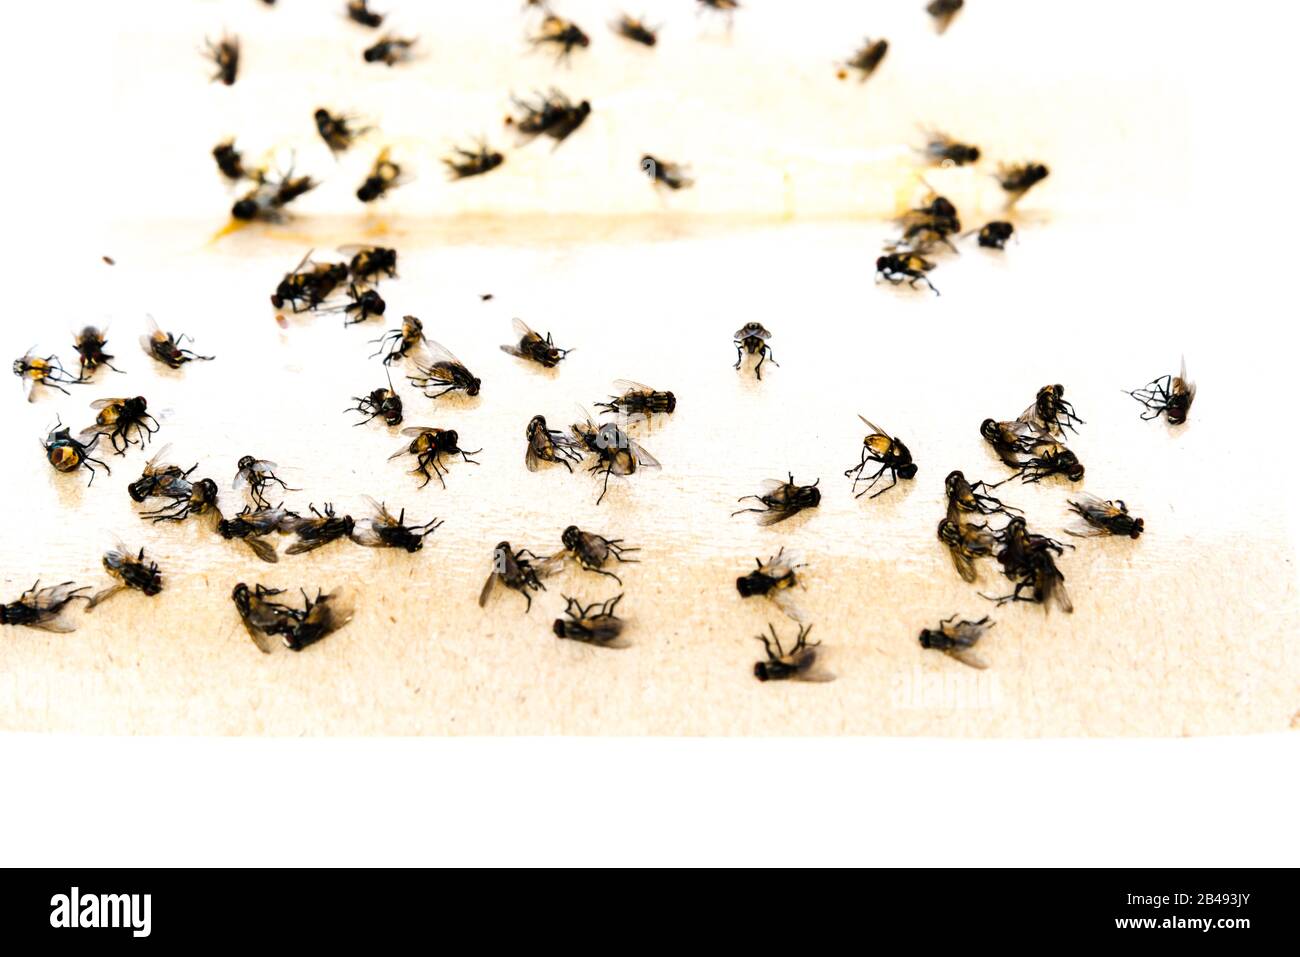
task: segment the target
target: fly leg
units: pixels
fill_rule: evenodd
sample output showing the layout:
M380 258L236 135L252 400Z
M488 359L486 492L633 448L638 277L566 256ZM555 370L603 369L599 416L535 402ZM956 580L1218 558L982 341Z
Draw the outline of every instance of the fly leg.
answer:
M874 499L897 485L897 472L893 468L884 467L882 473L886 468L890 471L891 477L891 483L885 487L871 495L870 498ZM878 479L881 473L878 473L877 478ZM872 484L874 485L874 479Z

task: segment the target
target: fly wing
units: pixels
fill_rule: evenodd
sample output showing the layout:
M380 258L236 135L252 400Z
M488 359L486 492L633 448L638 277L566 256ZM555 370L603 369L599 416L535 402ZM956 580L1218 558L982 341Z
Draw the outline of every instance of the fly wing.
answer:
M529 357L519 349L517 345L501 345L500 348L502 351L515 357L525 359Z
M823 669L817 659L816 649L809 647L797 653L795 657L795 662L798 667L793 676L795 680L806 682L822 683L834 680L835 676Z
M380 547L384 544L378 531L376 519L364 518L355 522L350 538L356 544L368 547Z
M859 419L872 430L873 433L889 436L887 432L882 429L860 414L858 414Z
M499 577L497 573L493 570L489 575L480 593L478 603L480 607L485 607L487 601L490 596Z
M123 584L119 582L108 586L98 592L89 599L86 606L86 611L88 612L108 598L127 587Z
M1058 577L1053 588L1053 597L1058 607L1065 613L1072 613L1074 609L1066 588L1063 578Z
M273 544L265 539L253 536L249 536L242 539L245 543L254 553L260 559L265 562L272 563L278 562L278 555Z
M965 648L958 648L945 652L952 658L970 667L980 670L985 670L988 666L987 662L978 654L973 649Z
M647 393L656 391L645 384L626 379L616 379L613 384L615 389L619 390L620 395L630 392Z
M540 339L541 337L525 323L519 318L512 319L512 327L515 333L520 339L536 337Z
M783 509L770 510L763 512L757 520L759 525L764 526L768 526L779 523L791 518L802 509Z
M628 438L629 451L634 457L638 465L642 468L661 468L661 464L642 447L632 439Z
M792 593L790 588L782 588L771 593L772 600L782 612L794 621L803 624L807 622L807 615L799 606Z
M527 444L525 455L525 462L527 469L531 472L537 472L539 468L539 459L533 442L531 438Z
M956 549L949 547L949 552L955 568L962 579L969 583L974 583L977 578L976 570L973 562L970 557Z
M415 358L419 364L432 367L435 363L443 362L464 367L463 363L449 350L436 341L426 338L416 354Z

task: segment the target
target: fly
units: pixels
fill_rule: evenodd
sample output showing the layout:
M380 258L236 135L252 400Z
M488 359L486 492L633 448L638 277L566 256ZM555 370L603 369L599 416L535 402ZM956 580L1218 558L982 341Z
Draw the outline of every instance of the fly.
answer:
M794 555L787 555L783 548L765 562L760 559L755 559L756 568L745 575L737 578L736 586L741 598L764 596L773 601L788 617L797 622L805 622L806 618L793 599L792 590L800 584L799 570L807 566Z
M629 476L642 469L661 467L659 462L615 424L607 423L598 426L588 417L584 424L573 424L572 431L574 438L589 452L595 456L595 461L587 471L605 476L602 491L596 502L598 506L607 492L610 475Z
M152 318L148 318L148 333L140 338L141 346L150 357L172 369L178 369L183 365L194 360L207 361L213 360L213 356L200 355L190 349L183 347L182 343L194 341L188 335L163 332Z
M57 472L68 473L85 467L91 474L88 485L92 484L96 471L93 465L98 465L111 475L108 465L90 454L98 443L98 433L87 443L72 438L69 430L59 422L42 443L49 463Z
M763 643L768 660L757 662L752 669L758 681L781 680L797 680L822 682L832 680L833 676L816 670L817 658L816 648L820 646L820 642L807 642L812 625L800 625L794 646L788 652L783 648L773 626L769 624L770 637L761 634L755 637Z
M762 494L742 496L738 501L752 499L758 501L761 507L744 508L733 512L732 516L750 512L760 513L759 525L771 525L787 520L805 509L819 507L821 494L818 488L819 479L811 485L801 486L796 483L791 472L787 481L773 479L764 481Z
M525 324L522 320L516 318L512 321L514 332L520 338L517 344L500 346L501 350L513 356L537 363L547 368L553 368L573 350L555 347L549 331L544 339Z
M1170 425L1180 425L1185 422L1196 393L1196 385L1188 379L1184 360L1177 376L1167 375L1157 378L1144 387L1128 393L1146 408L1140 417L1144 420L1156 419L1163 413Z
M495 548L493 554L493 568L481 590L478 603L483 608L497 584L518 592L527 600L526 613L531 610L531 591L546 590L541 579L559 569L559 561L543 558L526 549L514 550L508 541L501 541Z
M564 613L568 618L557 618L552 625L556 637L573 640L601 647L614 648L625 646L619 641L625 622L615 614L615 608L624 595L621 594L602 603L594 603L585 607L575 599L565 596L566 604Z
M458 446L458 431L422 426L404 428L401 434L411 437L411 441L390 456L390 460L408 454L415 457L417 463L411 474L422 475L424 480L419 487L423 488L436 475L444 489L446 466L441 460L447 456L459 454L466 463L480 464L469 457L483 450L465 451Z
M894 487L900 477L907 481L913 479L918 470L906 445L897 437L892 437L859 414L860 419L872 430L864 439L861 462L845 471L845 476L854 476L853 488L855 492L859 482L866 481L867 485L861 492L857 492L855 497L860 497L868 492L878 482L885 472L890 472L891 483L872 495L873 499ZM880 468L867 479L862 474L869 463L880 463Z
M163 581L157 563L152 561L146 562L144 547L134 555L128 550L119 548L106 551L101 559L107 573L115 579L115 583L97 593L87 601L86 611L90 610L111 596L125 589L135 589L152 598L163 590Z
M461 391L470 397L478 396L482 381L473 375L450 351L436 342L426 339L420 354L415 357L416 375L408 376L408 380L433 400L455 391Z
M563 555L570 557L582 568L613 579L621 586L623 582L618 575L603 568L611 558L620 563L638 563L638 559L624 557L627 553L640 551L639 548L625 546L622 539L609 539L597 534L581 530L575 525L570 525L562 532Z
M779 367L779 363L775 360L768 342L773 334L760 323L752 321L743 326L734 333L733 338L737 353L737 361L733 368L739 369L746 354L760 356L754 370L757 379L761 380L761 367L766 360Z
M1073 527L1065 530L1076 537L1125 536L1136 540L1144 531L1144 519L1130 516L1127 505L1121 500L1103 500L1096 496L1084 492L1068 502L1072 511L1080 517Z
M383 364L388 365L405 357L414 349L427 341L424 336L422 322L416 316L404 316L401 327L389 330L382 336L370 342L379 344L379 349L371 357L383 355Z
M397 548L413 553L422 549L424 538L433 533L442 523L437 517L422 525L405 526L403 508L396 517L392 516L384 503L367 498L374 515L356 521L350 537L353 542L366 547Z
M70 581L41 589L39 579L33 586L23 593L16 601L0 605L0 625L25 626L57 633L73 632L75 626L67 620L65 613L72 601L77 599L90 600L80 592L88 590L88 586L77 587Z
M528 423L525 434L527 441L525 456L525 464L530 472L537 472L540 462L544 461L562 464L571 474L573 470L570 460L577 462L582 460L581 445L578 441L558 431L550 430L543 415L536 415Z
M105 352L106 340L104 333L94 325L87 325L75 336L74 345L80 359L80 379L86 380L102 365L116 372L123 372L111 364L114 356Z
M960 620L954 615L941 621L937 629L923 629L918 636L921 648L937 650L970 667L982 670L988 666L974 649L986 631L996 625L986 616L978 621Z

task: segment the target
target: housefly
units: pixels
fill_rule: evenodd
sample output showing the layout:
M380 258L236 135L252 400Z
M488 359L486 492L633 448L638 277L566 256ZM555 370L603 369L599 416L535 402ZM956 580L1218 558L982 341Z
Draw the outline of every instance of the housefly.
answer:
M290 487L275 474L276 462L256 458L250 455L244 455L237 461L237 473L231 486L236 492L246 487L254 504L262 508L268 508L270 503L265 494L267 488L274 485L285 491L295 491L299 490Z
M69 430L59 422L42 443L49 463L57 472L68 473L85 467L91 474L88 484L93 483L95 472L94 465L98 465L111 475L111 471L105 462L91 456L99 438L97 433L88 444L72 438Z
M155 523L167 521L182 522L192 515L211 519L214 527L222 518L217 506L219 494L217 484L212 479L204 478L192 483L186 479L175 480L158 494L167 499L167 503L155 509L140 513L142 517L150 519Z
M649 27L641 20L624 14L611 24L611 29L622 37L645 46L652 47L656 45L658 27Z
M158 422L147 412L147 401L142 395L128 398L106 398L91 402L91 408L98 410L95 423L80 432L79 438L84 444L94 436L107 434L111 446L117 454L124 454L128 446L134 444L145 445L158 429ZM136 438L132 442L132 432Z
M457 431L423 426L414 426L403 429L401 434L411 437L411 441L390 456L390 460L408 454L416 458L417 465L410 473L423 476L422 489L436 475L444 489L446 465L442 461L444 456L459 454L466 463L477 464L470 456L483 450L465 451L458 446L459 439Z
M1059 384L1043 386L1036 395L1035 402L1018 417L1019 421L1029 424L1037 431L1050 436L1062 436L1066 429L1077 432L1076 424L1085 424L1077 415L1071 403L1064 399L1064 386Z
M518 344L500 346L501 350L513 356L537 363L547 368L555 368L573 349L562 349L554 346L550 332L544 338L527 326L522 320L515 318L512 322L515 334L519 336Z
M692 186L694 182L688 172L689 167L676 163L661 160L647 153L641 158L640 168L650 179L655 186L663 186L674 191Z
M25 355L13 362L13 374L21 379L29 401L35 400L35 386L55 389L67 395L71 394L63 386L67 384L79 384L82 380L78 377L74 377L63 368L57 356L53 355L44 358L34 357L30 349Z
M1022 463L1022 456L1025 451L1025 442L1031 438L1031 427L1024 421L997 421L989 417L981 423L980 432L1005 465L1018 470Z
M295 620L295 610L276 599L285 592L281 589L270 589L256 583L251 590L245 582L239 582L232 591L231 598L246 629L256 645L263 653L270 653L272 646L268 640L269 636L285 633L292 628Z
M349 283L347 294L349 302L332 308L328 311L344 313L344 326L362 323L374 316L382 316L386 311L386 302L376 289L359 287L354 283Z
M388 247L368 247L348 246L340 251L353 253L348 266L350 277L357 282L366 283L375 282L381 275L396 279L397 255L396 250Z
M211 78L212 82L219 81L225 85L232 86L236 81L240 55L240 44L238 38L227 35L214 44L211 40L205 40L206 48L205 56L216 66L217 71Z
M1196 393L1196 385L1188 379L1184 360L1177 376L1167 374L1152 381L1142 388L1128 393L1146 408L1140 416L1144 420L1156 419L1163 413L1170 425L1180 425L1185 422Z
M974 650L976 645L987 630L995 625L987 616L977 621L957 620L957 614L941 621L937 629L923 629L919 635L919 642L922 648L940 651L960 662L976 669L984 669L988 666Z
M772 334L760 322L752 321L745 324L732 335L737 353L737 361L733 368L739 369L746 355L759 355L759 360L754 369L756 377L761 380L761 367L766 360L778 366L768 343Z
M249 172L244 167L241 153L235 147L235 141L232 139L221 142L213 148L212 154L220 173L233 183L241 180L249 176Z
M952 20L962 8L965 0L933 0L926 6L926 12L932 17L937 32L942 35L950 24Z
M574 23L552 13L547 13L541 24L540 33L530 38L533 46L540 47L546 44L552 44L556 50L558 60L566 62L575 47L587 47L590 42L589 37Z
M402 167L390 158L390 148L384 147L376 158L370 172L356 192L357 198L363 202L368 203L380 198L390 190L402 184Z
M763 482L761 494L743 496L737 501L757 500L761 506L736 510L732 516L748 512L760 513L759 525L771 525L787 520L805 509L819 507L821 494L818 488L819 479L811 485L801 486L796 484L791 472L787 481L773 479Z
M984 248L999 250L1004 250L1006 242L1014 235L1014 226L1009 222L997 220L988 222L979 229L977 236L978 245Z
M1002 546L996 555L1006 577L1015 583L1013 593L999 598L989 597L1000 605L1008 602L1021 601L1043 604L1046 608L1052 600L1066 613L1072 612L1073 608L1064 584L1065 580L1055 563L1055 557L1062 555L1066 546L1048 537L1029 532L1024 519L1018 516L1012 518L1000 534Z
M891 437L877 426L859 415L860 419L872 430L864 439L861 462L845 471L845 476L854 476L853 489L856 493L858 482L867 481L867 486L855 496L860 497L870 491L886 471L890 473L891 483L870 496L874 498L894 487L900 477L906 480L912 480L918 471L906 446L898 437ZM880 467L873 475L864 478L863 473L869 463L879 463Z
M281 279L270 299L273 306L278 309L288 303L295 313L317 309L348 277L350 267L342 263L318 263L311 260L313 250L309 250L295 267Z
M518 117L507 117L506 123L515 127L524 139L531 139L539 135L545 135L555 140L557 145L579 128L592 110L589 101L583 100L576 106L560 91L553 89L544 96L538 94L532 102L512 98L514 103L522 112Z
M603 569L611 557L620 563L638 563L638 559L624 557L627 553L639 551L641 549L625 546L622 539L608 539L598 534L584 531L574 525L569 525L562 533L563 552L559 555L571 557L582 568L613 579L621 585L621 578L613 572Z
M894 252L878 257L876 261L877 278L883 277L893 285L898 285L905 281L909 281L909 285L914 288L918 282L924 282L937 295L941 295L926 274L936 266L933 262L914 252Z
M417 37L403 38L388 34L371 46L365 49L363 53L363 59L369 63L383 63L390 67L409 60L413 57L413 49L418 39Z
M765 562L760 559L755 559L756 568L745 575L737 578L736 587L742 598L761 596L769 598L792 620L803 622L806 618L793 599L792 590L800 584L798 570L806 566L793 554L786 554L783 547L776 555L771 557Z
M401 398L392 388L390 380L389 386L377 388L365 396L353 397L356 405L344 411L359 411L365 418L354 424L359 426L376 418L382 418L387 426L394 427L401 424L403 420L403 407Z
M614 382L615 387L621 391L620 395L610 396L608 402L598 402L594 405L605 412L619 415L625 420L649 420L653 415L674 413L677 399L672 391L659 391L640 383L629 380L621 379Z
M536 472L541 461L563 464L571 474L573 470L570 460L577 462L582 460L581 445L578 441L558 431L550 430L543 415L536 415L529 422L526 428L527 447L525 454L525 464L530 472Z
M273 533L286 534L294 529L301 516L280 506L274 507L262 507L255 510L246 505L239 513L228 519L221 519L217 526L217 533L227 540L241 540L263 561L273 563L279 560L274 544L265 538Z
M105 352L106 340L104 333L94 325L87 325L75 336L74 345L80 359L80 379L85 380L101 366L105 366L116 372L123 372L111 364L114 356Z
M276 179L260 172L256 177L257 185L232 205L231 214L234 219L241 222L260 221L274 223L282 222L285 218L284 211L289 204L318 185L317 181L308 176L294 176L292 170Z
M589 452L595 456L595 461L587 471L605 476L602 491L596 502L599 506L607 491L610 475L629 476L642 469L661 467L659 462L615 424L607 423L598 426L587 416L585 423L575 424L570 428L574 438Z
M314 113L314 120L318 133L332 153L336 155L348 150L358 138L370 130L370 127L356 127L356 117L339 114L331 114L327 108L317 108Z
M783 648L773 626L769 624L770 637L761 634L755 637L763 643L768 660L757 662L752 671L759 681L777 680L828 681L834 677L816 670L818 642L807 642L812 625L800 625L794 646L788 652Z
M197 468L197 463L186 470L164 460L170 449L170 444L162 448L146 463L140 478L128 485L128 493L133 501L140 503L151 497L160 496L167 496L175 483L185 481Z
M422 549L424 538L431 534L443 523L437 517L422 525L405 526L403 508L397 517L392 516L384 503L366 498L373 511L372 516L357 520L350 535L351 540L356 544L369 547L398 548L413 553Z
M79 587L70 581L41 589L39 579L33 586L23 593L16 601L0 605L0 625L27 626L51 632L64 633L73 631L75 627L67 618L65 612L74 599L90 600L80 592L88 591L88 586Z
M981 153L978 147L960 142L941 132L935 131L926 131L927 142L921 152L929 164L942 167L961 166L974 163L979 160Z
M945 486L948 502L948 516L956 521L963 513L987 515L1017 511L1014 507L1008 506L989 493L989 488L982 480L971 484L960 470L954 470L945 478Z
M298 539L286 549L287 554L298 554L312 551L341 538L351 535L355 523L350 515L337 516L331 503L325 503L323 512L317 510L313 503L309 508L312 516L298 518L289 522L289 529Z
M504 161L504 155L490 148L484 142L479 142L474 149L469 150L458 147L453 148L453 153L442 160L447 168L449 180L457 180L484 174L502 165Z
M318 592L316 598L312 599L302 590L304 606L301 612L295 610L289 618L284 620L280 634L286 647L296 652L316 643L345 626L352 620L354 609L349 595L342 589L327 593Z
M1065 530L1076 537L1125 536L1136 540L1144 531L1144 519L1131 517L1125 502L1121 500L1104 500L1083 491L1067 503L1079 517L1074 526Z
M377 28L383 23L384 15L371 11L368 7L368 0L347 0L346 7L346 12L349 18L360 25L370 28Z
M1047 435L1038 434L1024 439L1022 445L1024 456L1015 467L1022 481L1028 483L1035 483L1054 475L1062 475L1074 482L1082 481L1086 470L1074 453L1063 444Z
M172 369L178 369L183 365L194 360L209 361L215 357L198 354L190 349L183 347L182 343L194 341L186 334L179 335L162 331L153 319L148 318L148 333L140 337L141 346L150 357Z
M150 597L159 594L163 588L163 581L157 563L152 561L146 562L144 547L134 554L123 547L106 551L102 557L103 568L117 581L89 599L86 608L88 612L109 597L124 589L135 589Z
M461 391L472 398L480 393L481 380L473 375L451 352L437 342L426 339L423 346L414 359L416 374L406 377L429 398L436 399L454 391Z
M614 613L617 605L623 596L621 594L602 603L594 603L585 607L575 599L565 596L566 604L564 614L568 617L555 619L553 626L554 634L558 637L577 641L601 647L614 648L625 646L619 641L625 622Z
M412 350L426 341L421 320L414 316L408 315L403 317L402 327L388 330L383 336L370 342L379 344L380 348L370 358L383 354L383 363L387 365L408 355Z
M1007 207L1011 206L1035 185L1049 176L1049 168L1041 163L1032 162L1012 165L1003 164L996 175L999 184L1008 195Z
M509 541L501 541L495 548L493 554L493 567L480 593L478 604L483 608L497 584L518 592L527 600L526 613L531 610L531 591L546 590L540 579L554 573L561 566L558 560L539 557L527 549L513 550Z
M729 28L733 21L735 11L741 7L739 0L698 0L697 12L709 11L726 17Z
M843 63L837 74L840 79L846 79L850 70L858 71L858 82L865 82L877 69L887 53L889 43L883 39L874 40L867 38L853 57Z
M1000 543L998 536L985 524L968 523L950 516L940 521L937 531L939 540L948 547L954 566L964 581L973 582L978 578L974 562L979 558L992 556Z

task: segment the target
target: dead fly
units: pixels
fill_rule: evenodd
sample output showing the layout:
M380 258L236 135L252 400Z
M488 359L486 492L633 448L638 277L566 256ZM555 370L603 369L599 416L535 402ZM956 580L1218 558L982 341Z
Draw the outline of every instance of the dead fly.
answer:
M88 442L92 436L107 435L112 447L117 454L124 454L128 446L134 444L145 445L159 428L157 421L147 410L147 401L142 395L128 398L107 398L94 401L89 407L98 410L95 424L81 431L79 438L83 443ZM133 431L135 436L134 443L131 437Z
M347 294L349 300L345 303L332 307L324 311L344 313L344 326L362 323L375 316L382 316L386 311L386 302L374 288L360 287L350 282Z
M1062 475L1074 482L1082 481L1086 470L1073 452L1061 443L1044 434L1026 438L1021 445L1025 457L1015 466L1022 482L1035 483L1054 475Z
M373 63L381 62L391 67L401 62L405 62L411 59L413 55L412 50L418 38L399 38L390 34L383 37L363 52L364 62Z
M868 37L852 58L843 63L837 74L839 79L847 79L850 70L858 71L858 82L865 82L877 69L887 53L889 43L883 39L873 40Z
M347 0L346 13L351 20L363 26L370 28L378 28L383 22L384 14L375 13L368 8L368 0Z
M595 462L589 467L588 472L604 475L604 484L595 504L600 504L606 494L611 475L629 476L641 469L661 467L659 462L615 424L607 423L598 426L588 417L585 423L572 425L572 434L584 448L595 456Z
M819 479L811 485L801 486L796 484L791 473L786 481L772 479L764 481L762 494L742 496L738 501L753 499L759 502L762 507L747 508L733 512L732 517L747 512L760 513L759 525L771 525L787 520L805 509L819 507L821 494L818 488Z
M601 575L612 578L621 585L621 578L613 572L604 570L604 566L612 556L618 563L637 563L639 559L631 559L624 557L626 553L639 551L641 549L624 546L621 539L609 539L597 534L583 531L575 525L570 525L562 533L563 554L571 557L585 570L595 572Z
M674 413L676 405L675 393L654 390L648 386L629 380L621 379L615 381L614 386L622 392L617 396L610 396L609 401L595 403L595 406L609 413L616 413L628 419L635 418L648 418L653 415Z
M1080 518L1073 527L1066 529L1067 533L1079 537L1126 536L1136 540L1144 531L1144 519L1130 517L1126 504L1121 500L1103 500L1086 492L1080 493L1077 500L1069 500L1070 507Z
M977 162L981 154L978 147L960 142L938 131L926 131L927 141L922 151L925 158L932 165L947 167L954 166L958 167Z
M286 647L293 651L299 651L319 641L348 624L352 619L354 612L351 600L340 590L324 594L319 591L314 600L303 591L304 608L285 621L285 626L280 633Z
M525 597L527 603L526 612L531 611L531 591L546 590L540 579L558 570L560 563L553 559L544 559L525 549L514 551L508 541L501 541L495 548L493 554L493 568L481 591L478 603L483 608L498 582L503 586L516 591Z
M389 386L375 389L366 396L352 398L358 404L343 411L358 411L365 417L354 425L363 425L377 417L382 418L387 426L394 427L401 424L403 420L403 407L401 397L392 389L391 380Z
M860 419L873 431L864 438L861 462L845 471L845 476L854 476L853 492L860 481L868 481L866 487L854 497L860 497L868 492L887 470L892 478L890 484L872 495L873 499L894 487L900 477L909 481L917 474L917 466L913 463L911 454L904 443L896 437L892 438L877 426L859 415ZM869 463L879 463L881 467L870 478L864 478L863 473Z
M527 448L525 454L525 462L529 472L536 472L541 461L555 462L564 465L569 472L573 471L570 461L582 461L583 455L577 450L582 447L579 442L560 432L548 429L545 417L536 414L529 422L526 429Z
M408 380L430 398L436 399L454 391L463 391L467 396L474 397L480 393L481 380L473 376L467 368L447 349L434 341L426 339L422 348L414 360L416 375L408 376Z
M1073 608L1065 588L1063 575L1056 566L1055 557L1063 554L1063 549L1069 547L1048 537L1028 532L1024 518L1013 517L1001 533L1002 547L996 555L1007 578L1015 583L1013 593L997 598L986 596L1000 605L1008 602L1021 601L1037 603L1047 606L1053 599L1063 612L1072 612ZM1028 596L1021 594L1028 589Z
M980 432L1005 465L1018 470L1022 462L1021 457L1025 450L1024 443L1030 436L1031 430L1029 425L1022 421L997 421L988 417L981 423Z
M1021 164L1000 166L996 177L1001 187L1008 195L1007 207L1013 205L1030 189L1049 175L1048 167L1040 163L1025 163Z
M932 17L937 32L943 34L950 24L952 20L964 5L964 0L933 0L926 6L926 12Z
M645 154L640 161L640 168L651 180L655 186L663 186L675 191L692 186L695 182L686 171L690 168L680 164L661 160L651 155Z
M973 582L978 578L974 563L979 558L992 556L999 543L998 535L985 524L966 523L949 517L940 521L937 531L939 540L948 547L954 566L964 581Z
M446 466L440 460L445 456L459 454L466 463L477 464L470 456L483 450L466 451L458 447L458 431L429 427L416 426L403 429L401 434L414 438L388 458L391 460L406 454L414 456L418 465L410 473L423 476L422 489L436 475L444 489Z
M267 636L285 633L292 628L296 612L273 598L284 593L282 589L269 589L257 583L251 590L245 583L239 582L232 591L231 598L240 615L241 620L257 647L265 653L269 653L272 647L267 640Z
M286 549L287 554L299 554L312 551L338 539L351 535L354 528L354 520L350 515L336 516L332 503L325 503L323 514L313 505L308 506L313 516L300 518L290 522L290 530L298 540Z
M185 470L175 465L162 461L170 449L169 445L159 450L146 464L139 479L128 485L128 493L133 501L140 503L151 497L160 496L168 496L173 484L187 480L189 475L195 471L197 464Z
M991 221L979 229L977 239L979 246L990 249L1004 250L1006 242L1014 235L1014 227L1011 223L1004 221Z
M169 500L167 504L155 509L141 513L141 517L150 519L156 523L167 521L182 522L192 515L210 518L215 526L222 518L217 506L218 498L218 487L213 480L205 478L192 483L185 479L176 480L160 494Z
M246 505L239 513L229 519L223 519L218 522L217 533L227 540L241 540L263 561L273 563L279 561L275 546L264 537L274 533L286 534L292 531L301 517L296 513L281 507L265 507L254 510Z
M564 613L568 618L557 618L552 625L556 637L573 640L601 647L616 648L625 646L619 639L625 622L615 614L616 607L623 596L621 594L612 599L584 607L576 600L565 595L566 605Z
M285 274L270 298L272 305L278 309L289 303L294 313L315 310L348 278L349 266L342 263L317 263L310 260L313 250L309 250L293 270Z
M960 232L961 225L955 206L947 198L931 192L925 205L911 209L896 221L903 231L899 239L886 245L886 252L925 252L941 244L953 251L957 251L949 237Z
M359 137L369 131L369 127L358 127L354 125L356 117L331 114L326 108L318 108L314 113L314 121L319 134L333 154L337 155L349 149Z
M657 42L657 27L649 27L641 20L625 14L611 24L611 29L624 38L649 47L655 46Z
M833 676L815 670L818 642L809 643L807 639L812 625L800 625L794 646L787 652L783 649L773 626L769 624L770 637L761 634L755 637L763 643L768 659L754 664L753 673L759 681L777 680L830 681Z
M490 148L480 140L475 149L471 150L455 147L451 156L444 157L442 161L448 167L448 179L456 180L484 174L502 165L504 161L503 154Z
M259 221L278 223L284 220L284 209L293 201L316 187L319 183L308 176L294 176L292 170L278 179L273 179L264 174L258 174L256 187L233 204L231 214L234 219L242 222Z
M179 369L182 365L195 360L210 361L215 357L201 355L181 345L185 342L193 342L192 338L185 334L176 335L172 333L162 331L151 317L148 321L148 333L140 337L140 343L145 352L157 361L173 369Z
M791 590L799 584L798 569L805 567L794 555L786 555L783 548L766 562L755 558L756 569L736 579L736 586L741 597L764 596L772 600L788 617L798 622L806 621L806 617L793 601Z
M106 366L116 372L122 372L110 363L114 356L105 352L106 340L103 332L93 325L87 325L74 337L74 346L80 358L80 378L84 380L101 366Z
M402 167L390 159L390 150L386 146L377 156L369 174L355 193L361 202L369 203L383 196L391 189L401 184Z
M737 353L737 361L733 368L739 369L744 359L745 354L752 355L758 354L760 358L754 369L756 377L761 380L761 366L766 361L770 361L779 367L779 363L775 360L768 342L772 334L759 322L749 322L734 333L733 338Z
M213 157L221 173L232 182L237 182L249 175L243 165L241 153L235 147L235 141L231 139L219 143L212 151Z
M512 97L515 106L524 112L518 117L507 117L506 123L517 128L524 139L530 139L538 135L545 135L555 140L557 145L579 128L591 111L591 104L585 99L575 107L563 93L553 89L544 96L539 95L532 103Z
M544 338L527 326L522 320L515 318L512 323L515 334L520 337L517 344L500 346L501 350L513 356L537 363L547 368L553 368L573 350L554 347L550 332Z
M244 455L237 461L237 473L231 486L236 492L247 487L253 503L262 508L268 508L270 504L265 495L265 490L273 484L286 491L298 491L289 486L273 472L277 464L267 460L257 459L250 455Z
M710 11L725 16L729 28L732 24L735 11L741 7L739 0L698 0L697 12Z
M373 499L367 499L374 512L374 516L356 520L350 539L356 544L369 547L400 548L411 554L422 549L424 538L433 533L442 523L437 517L422 525L405 526L404 521L404 508L397 517L392 516L384 504Z
M1170 425L1180 425L1185 422L1196 393L1196 385L1188 379L1184 360L1177 376L1165 375L1154 380L1142 388L1128 393L1146 408L1140 416L1144 420L1156 419L1163 413Z
M940 651L960 662L976 669L984 669L988 666L979 655L975 653L974 648L987 630L995 625L987 616L977 621L959 620L954 615L941 621L937 629L923 629L919 635L919 642L922 648Z
M350 246L342 248L342 252L354 252L348 267L352 279L358 282L368 283L376 281L381 274L390 278L396 278L397 251L387 247L364 247Z
M40 589L39 580L14 602L0 605L0 625L27 626L51 632L65 633L73 631L75 626L68 621L63 613L74 599L90 600L81 592L88 590L86 586L78 587L71 581Z
M25 355L18 359L14 360L12 368L15 375L21 378L29 402L35 399L35 389L37 385L58 390L67 395L72 394L62 387L66 384L78 384L82 379L71 376L62 366L57 356L53 355L42 358L34 357L30 349Z
M238 38L226 35L215 44L210 40L205 40L206 48L205 56L212 61L217 68L217 72L210 78L212 82L219 81L228 86L232 86L236 80L239 62L240 46Z
M145 562L145 552L142 548L135 554L120 548L106 551L102 558L104 569L117 581L90 598L86 606L89 611L109 597L127 588L137 590L150 597L159 594L163 588L162 577L156 562Z
M1064 386L1059 384L1043 386L1036 395L1035 402L1018 417L1019 421L1027 423L1046 435L1063 436L1065 428L1077 432L1076 424L1084 424L1083 420L1077 416L1071 403L1064 399Z
M910 279L909 285L914 288L918 282L923 281L937 295L941 295L926 274L934 268L934 263L915 253L905 253L897 252L879 256L876 261L877 278L883 277L894 286Z
M88 444L71 437L70 431L59 422L42 443L49 463L57 472L68 473L85 467L91 474L88 485L93 483L95 472L94 464L99 465L111 474L109 467L102 461L90 455L98 441L98 434Z
M587 47L590 41L588 36L574 23L552 13L547 13L542 22L540 33L530 38L533 45L539 47L545 44L552 44L556 48L558 61L566 61L575 47Z
M414 348L426 342L423 332L422 322L415 316L408 315L403 317L401 328L388 330L383 336L370 342L380 344L380 349L375 353L370 358L383 354L383 364L387 365L406 356Z
M963 513L987 515L1017 511L1014 507L1008 506L992 495L988 494L989 487L982 480L971 484L960 470L954 470L945 478L945 486L948 502L948 517L955 520Z

